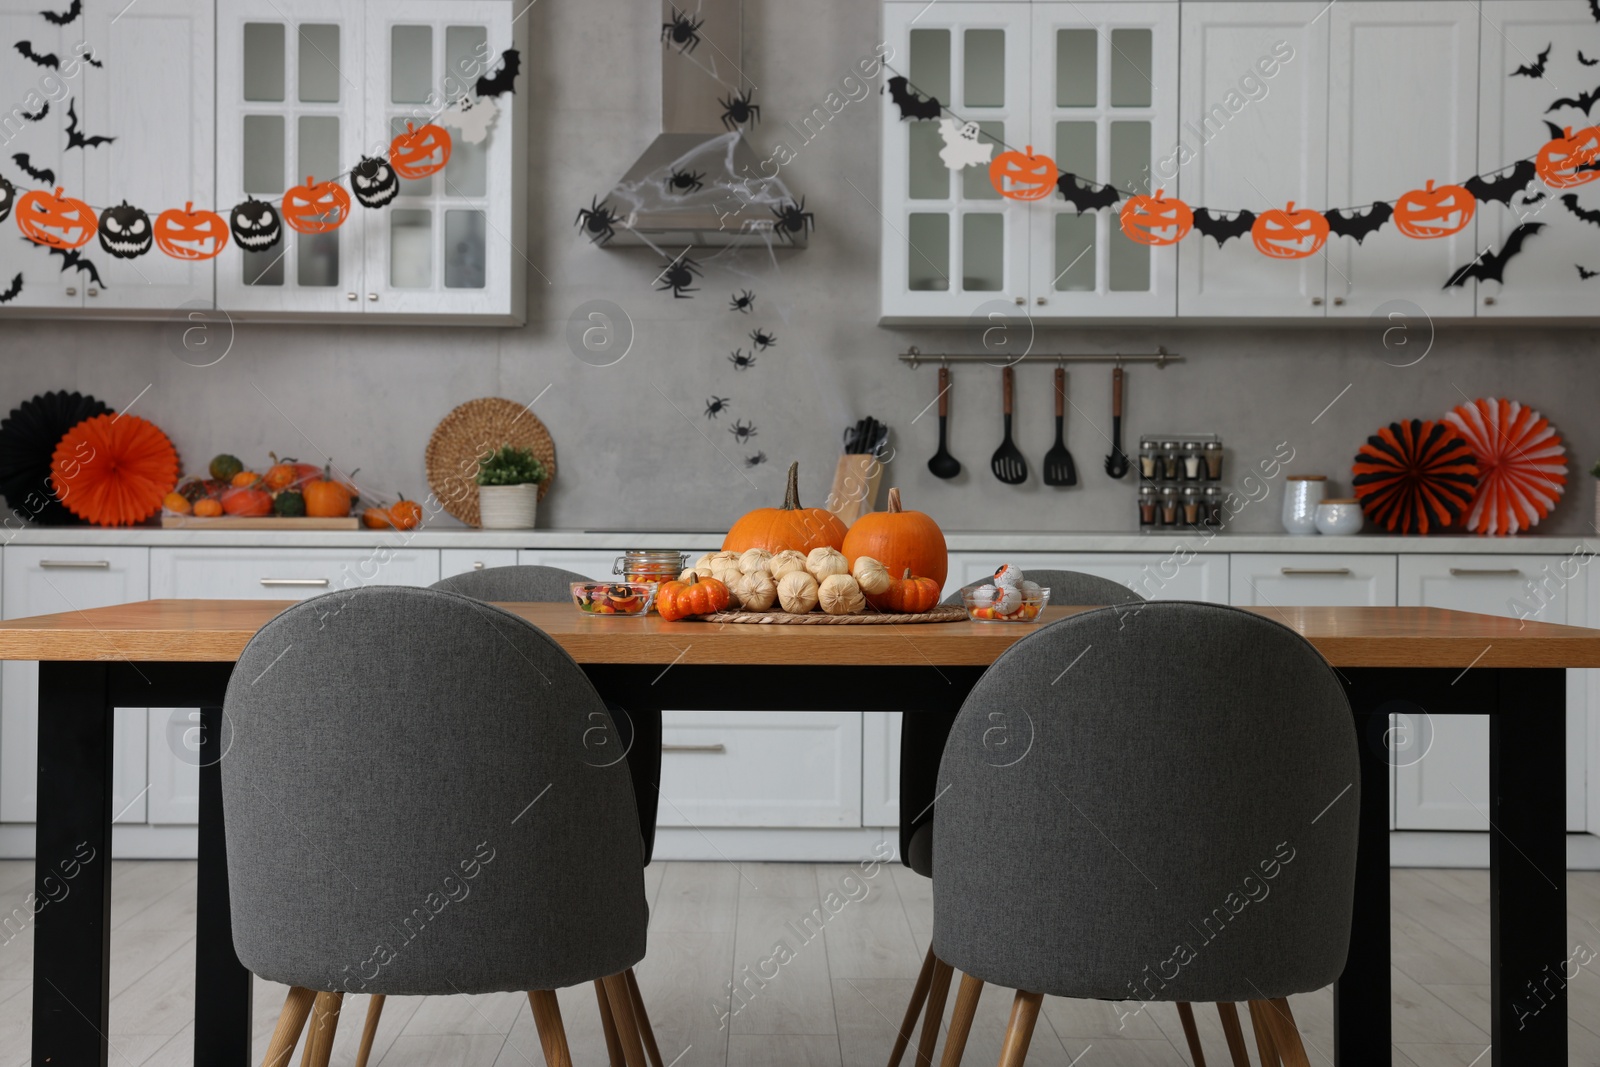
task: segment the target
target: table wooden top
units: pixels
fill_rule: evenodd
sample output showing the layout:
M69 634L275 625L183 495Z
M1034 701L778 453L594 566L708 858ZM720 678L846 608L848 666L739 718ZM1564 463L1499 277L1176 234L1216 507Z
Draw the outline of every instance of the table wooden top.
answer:
M580 663L696 664L987 665L1035 626L967 622L887 625L745 625L583 615L567 604L521 603L499 605L547 631ZM1248 609L1296 629L1335 667L1600 667L1600 630L1518 620L1425 607L1304 607ZM255 600L156 600L0 622L0 660L234 661L262 625L295 602ZM1043 617L1047 623L1091 608L1051 606Z

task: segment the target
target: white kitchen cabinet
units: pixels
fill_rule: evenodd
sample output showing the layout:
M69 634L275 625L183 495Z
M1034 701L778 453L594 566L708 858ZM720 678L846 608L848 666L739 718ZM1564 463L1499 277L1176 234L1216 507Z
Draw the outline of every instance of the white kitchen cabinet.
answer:
M1182 4L1180 122L1176 143L1157 156L1155 178L1188 204L1260 211L1289 203L1321 209L1328 201L1328 31L1327 4L1318 0L1292 3L1210 2ZM1296 260L1271 259L1256 250L1248 233L1219 245L1215 240L1195 232L1178 245L1179 313L1187 317L1324 317L1328 259L1319 255Z
M6 619L103 607L147 599L149 588L149 550L131 547L46 547L13 544L5 547L0 597ZM0 822L32 822L36 819L38 663L6 662L0 665ZM119 823L146 822L146 709L116 708L114 714L112 809ZM104 655L114 657L116 649L108 645Z
M1359 554L1233 554L1230 559L1231 605L1269 608L1299 606L1395 606L1397 567L1395 556Z
M1484 0L1481 61L1479 76L1479 171L1490 171L1533 156L1551 137L1546 123L1582 129L1595 121L1574 107L1546 111L1556 99L1574 97L1595 88L1595 71L1579 63L1576 55L1600 56L1600 27L1586 5L1556 0ZM1500 249L1513 228L1524 222L1542 224L1544 229L1530 237L1525 251L1506 267L1504 284L1488 280L1478 284L1477 315L1484 318L1593 315L1597 281L1582 279L1577 268L1600 270L1593 225L1577 217L1565 202L1570 196L1578 209L1600 211L1600 182L1556 191L1536 180L1508 204L1479 204L1477 247ZM1540 53L1550 50L1543 78L1511 75L1520 66L1537 64Z
M1176 548L1146 553L989 553L967 552L952 553L944 592L946 596L963 586L989 577L1002 562L1019 566L1025 573L1033 567L1084 572L1118 581L1148 599L1174 599L1227 603L1229 599L1229 557L1224 554L1203 554Z
M1565 556L1498 555L1405 555L1398 560L1398 603L1403 606L1421 605L1553 623L1581 621L1572 617L1573 591L1571 583L1551 579ZM1432 743L1425 756L1396 770L1396 816L1399 829L1488 831L1488 717L1481 716L1432 715ZM1582 831L1586 818L1587 672L1569 670L1567 732L1568 828Z
M903 716L901 712L867 712L862 714L862 822L864 826L898 826L900 818L899 795L899 771Z
M1477 173L1478 107L1476 97L1479 24L1478 5L1468 0L1386 0L1382 2L1335 5L1326 16L1331 22L1328 139L1328 207L1350 207L1392 200L1431 181L1453 185ZM1330 317L1366 318L1391 301L1409 301L1433 317L1472 316L1476 284L1445 288L1451 275L1477 255L1475 220L1454 236L1428 239L1407 238L1394 221L1358 244L1353 238L1329 238L1327 279Z
M518 554L516 549L440 549L440 579L446 578L469 571L518 565Z
M380 535L372 546L358 549L298 548L157 548L150 550L150 597L155 598L204 598L300 600L330 592L373 585L428 586L439 579L439 559L437 550L386 547Z

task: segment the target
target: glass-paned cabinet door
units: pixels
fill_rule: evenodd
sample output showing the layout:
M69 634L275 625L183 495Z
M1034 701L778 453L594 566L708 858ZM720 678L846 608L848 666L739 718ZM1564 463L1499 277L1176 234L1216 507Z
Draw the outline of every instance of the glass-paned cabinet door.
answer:
M962 139L947 113L938 120L901 120L899 107L884 95L882 305L884 318L940 319L955 322L984 317L1000 304L1024 305L1028 286L1029 203L1002 197L989 181L988 158L1010 146L1023 149L1028 137L1030 109L1028 3L885 3L885 36L893 50L883 80L904 75L913 91L936 99L977 128ZM979 144L993 147L987 157L961 151L974 136ZM950 167L970 155L982 159L974 165Z
M1032 5L1032 121L1029 141L1064 172L1116 186L1125 195L1153 195L1163 185L1154 172L1155 163L1176 138L1178 4L1169 1L1143 3L1040 3ZM1121 230L1116 209L1080 212L1058 194L1032 204L1030 313L1036 318L1063 316L1160 316L1176 314L1176 249L1133 242Z
M313 228L329 211L314 185L332 179L349 188L349 171L361 155L366 95L363 40L365 5L358 0L219 0L217 7L217 209L225 213L248 198L268 201L282 214L286 208ZM327 232L299 232L285 222L280 242L262 251L238 247L217 260L218 305L225 310L361 313L366 302L362 287L365 210L353 205L347 222Z
M368 212L363 299L369 313L497 314L507 312L524 286L522 226L523 197L515 191L515 175L525 168L514 157L522 145L512 134L523 121L518 102L527 98L528 71L517 79L517 91L491 98L496 112L481 137L449 122L441 113L471 94L479 77L498 68L503 50L515 46L512 4L501 0L370 0L367 7L366 66L369 78L366 117L366 156L386 156L395 137L423 132L403 148L423 166L445 157L425 127L438 124L451 137L445 168L425 177L399 180L399 193L388 208Z

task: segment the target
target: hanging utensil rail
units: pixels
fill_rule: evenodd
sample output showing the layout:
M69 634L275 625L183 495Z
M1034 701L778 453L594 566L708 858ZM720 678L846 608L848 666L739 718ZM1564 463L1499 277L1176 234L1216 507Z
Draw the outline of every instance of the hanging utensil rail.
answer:
M914 345L899 355L899 360L914 369L925 362L942 364L982 362L994 367L1012 366L1024 362L1063 364L1068 363L1113 363L1117 364L1154 363L1159 369L1171 362L1183 362L1185 357L1160 347L1154 353L1066 354L1029 353L1006 362L1002 357L986 354L958 353L923 353Z

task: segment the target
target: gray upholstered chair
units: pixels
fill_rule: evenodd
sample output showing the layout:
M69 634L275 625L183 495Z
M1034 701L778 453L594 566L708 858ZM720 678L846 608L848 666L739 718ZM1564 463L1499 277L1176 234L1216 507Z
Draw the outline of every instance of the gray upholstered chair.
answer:
M1308 641L1272 620L1239 609L1188 602L1152 602L1130 620L1111 608L1063 619L1018 642L993 664L966 700L944 751L935 823L934 950L964 975L944 1063L958 1063L984 982L1018 989L1001 1057L1002 1067L1022 1065L1043 995L1139 1002L1248 1001L1264 1062L1303 1067L1307 1057L1285 997L1325 987L1342 973L1349 946L1356 856L1359 773L1349 706L1338 678ZM995 757L992 731L996 714L1029 741L1026 756Z
M570 587L572 582L592 582L597 579L559 568L533 565L515 565L467 571L442 579L430 587L488 601L511 602L567 602L571 599Z
M622 766L596 767L584 747L583 733L608 712L578 665L547 634L504 610L458 594L406 587L370 587L324 595L287 609L252 638L233 672L223 707L230 735L221 768L234 942L240 961L253 973L291 987L265 1062L283 1067L312 1013L305 1064L326 1065L344 993L421 995L526 990L548 1060L568 1063L555 988L600 981L632 1067L644 1061L626 973L645 953L647 920L641 844L629 776ZM373 1027L369 1021L359 1060L367 1059Z

